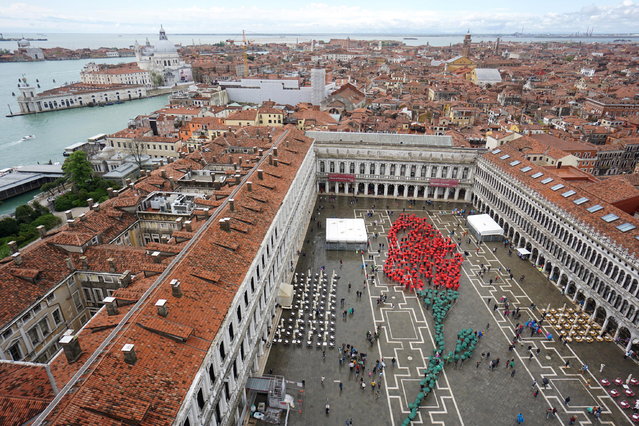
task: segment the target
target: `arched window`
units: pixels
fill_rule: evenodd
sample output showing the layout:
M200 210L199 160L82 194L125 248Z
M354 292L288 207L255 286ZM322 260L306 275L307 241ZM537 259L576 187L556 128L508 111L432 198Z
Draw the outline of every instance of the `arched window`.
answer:
M375 174L375 170L376 168L374 163L371 163L370 165L369 172L372 176L373 175Z
M339 165L339 173L345 173L345 164L344 162L340 162Z
M350 162L349 167L349 172L350 174L354 174L355 172L355 164L354 162Z
M396 165L395 164L391 164L390 169L390 174L391 176L395 176L396 169Z
M406 174L406 165L401 165L400 168L400 174L401 176L405 176Z
M197 400L198 406L200 409L201 410L204 408L205 402L202 389L199 389L198 393L197 394Z
M380 175L385 175L386 164L384 163L383 162L380 166Z
M320 161L319 168L320 168L320 172L323 173L325 172L325 163L324 161Z
M330 161L329 164L329 171L330 173L334 173L335 171L335 166L333 161Z
M365 174L365 164L363 163L361 163L359 169L359 173L361 174Z

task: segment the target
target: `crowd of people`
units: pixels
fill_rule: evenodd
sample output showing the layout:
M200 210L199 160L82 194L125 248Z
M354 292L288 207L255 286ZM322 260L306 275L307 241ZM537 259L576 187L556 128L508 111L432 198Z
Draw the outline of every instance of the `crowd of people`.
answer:
M394 222L387 235L388 241L388 249L387 258L384 264L384 273L390 279L402 285L408 290L423 289L426 285L437 288L442 288L458 290L463 256L457 252L455 242L448 238L444 238L439 231L430 224L426 218L421 218L411 214L401 214Z

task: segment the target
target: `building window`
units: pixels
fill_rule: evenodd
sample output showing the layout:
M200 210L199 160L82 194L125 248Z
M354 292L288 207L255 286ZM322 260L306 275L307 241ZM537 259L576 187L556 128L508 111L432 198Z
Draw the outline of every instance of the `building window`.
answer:
M421 166L420 176L423 178L427 177L426 176L427 170L427 166Z
M225 359L226 355L224 346L224 342L222 342L220 343L219 352L220 356L223 362Z
M458 175L458 169L457 167L453 167L452 171L451 178L456 179Z
M431 169L431 178L435 178L437 175L438 168L437 166L433 166Z
M402 176L406 176L406 165L401 165L400 168L400 175Z
M385 175L386 164L384 163L383 162L380 166L380 175Z
M14 361L18 361L22 359L22 356L20 346L18 341L11 346L9 347L8 351Z
M443 166L442 169L442 178L447 178L448 176L448 166Z
M208 371L210 380L212 386L215 382L216 378L214 369L213 365L210 365Z
M339 165L339 173L345 173L345 162L340 162Z
M467 179L469 174L469 169L468 167L464 167L462 173L462 179Z
M30 339L33 346L35 346L41 341L37 328L37 326L32 327L27 333Z
M231 341L235 340L234 339L234 334L233 323L229 324L229 336Z
M325 171L325 165L324 161L320 161L319 167L320 169L320 173L324 173Z
M53 319L55 324L58 325L62 323L63 321L63 319L61 313L59 309L55 309L57 310L53 311L52 316Z
M416 165L411 165L410 173L410 177L415 177L416 175Z
M361 174L365 174L365 164L363 163L361 163L359 169L360 170L359 173Z
M43 318L38 324L39 327L42 334L43 338L47 336L50 332L49 326L48 322L46 318Z
M241 323L242 319L241 305L240 307L239 304L236 311L237 319L238 317L238 322Z
M199 389L198 393L197 394L197 400L198 406L200 409L201 410L204 408L205 402L202 389Z
M396 167L395 164L391 164L390 169L390 174L391 176L395 176Z
M329 163L329 171L330 173L334 173L335 172L335 168L334 163L335 162L331 161Z
M84 305L83 307L82 299L80 295L79 291L75 291L72 296L74 304L78 312L83 309Z
M355 164L354 162L350 162L349 167L349 172L350 174L354 174L355 172Z
M375 170L376 168L374 163L371 163L370 166L370 174L373 175L375 174Z

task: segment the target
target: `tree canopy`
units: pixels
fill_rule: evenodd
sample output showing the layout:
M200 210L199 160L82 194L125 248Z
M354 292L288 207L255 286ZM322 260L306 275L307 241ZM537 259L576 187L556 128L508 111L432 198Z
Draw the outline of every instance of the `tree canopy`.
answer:
M66 159L62 167L67 180L71 182L77 190L91 190L94 183L93 170L85 152L81 151L75 151Z

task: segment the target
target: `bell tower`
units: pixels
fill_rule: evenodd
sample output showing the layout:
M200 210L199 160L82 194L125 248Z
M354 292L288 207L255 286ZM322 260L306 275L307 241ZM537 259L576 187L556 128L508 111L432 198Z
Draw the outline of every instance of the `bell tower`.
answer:
M466 57L470 57L471 41L471 36L469 30L468 31L464 38L462 50L462 56Z

